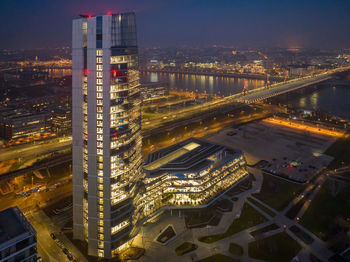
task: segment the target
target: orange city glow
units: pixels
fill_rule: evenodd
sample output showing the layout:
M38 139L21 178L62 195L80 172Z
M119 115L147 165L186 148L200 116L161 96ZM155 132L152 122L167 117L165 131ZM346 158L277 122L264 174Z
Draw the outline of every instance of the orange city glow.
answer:
M263 122L269 123L271 124L283 126L291 128L305 131L316 134L334 137L340 137L344 135L344 133L338 131L326 129L326 128L314 126L309 125L296 122L287 121L287 120L271 118L268 118L263 120Z

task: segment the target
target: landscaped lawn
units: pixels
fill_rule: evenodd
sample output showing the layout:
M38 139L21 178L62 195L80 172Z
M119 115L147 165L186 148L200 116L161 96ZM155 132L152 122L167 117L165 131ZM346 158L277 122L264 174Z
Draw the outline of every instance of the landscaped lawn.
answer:
M274 212L267 208L263 205L254 199L250 197L248 197L248 200L261 209L266 213L272 217L274 217L276 214Z
M343 138L338 138L325 152L324 154L335 157L334 158L334 159L328 166L329 169L334 169L339 168L345 165L345 166L350 164L350 138L346 138L342 137Z
M321 189L311 203L309 207L301 219L301 224L316 235L324 240L328 239L330 235L336 234L338 230L348 224L346 221L350 216L350 187L348 186L337 187L337 186L328 180L323 184ZM340 191L336 195L331 192L335 193L335 191Z
M198 261L200 262L230 262L235 261L232 258L221 254L215 254L215 255L205 258L201 260Z
M279 226L274 223L271 224L257 230L250 232L250 234L254 237L255 237L262 234L270 231L275 230L279 228Z
M277 210L280 211L289 204L290 201L302 191L303 191L306 185L301 185L294 183L272 176L273 175L263 174L263 184L260 192L252 195L255 197Z
M226 232L222 234L213 235L209 236L205 236L198 239L201 241L207 243L212 243L232 235L239 232L243 230L265 222L268 221L265 217L256 210L250 205L247 203L245 203L242 209L241 216L238 218L234 220Z
M293 206L286 212L286 217L288 217L290 219L294 219L297 215L305 203L307 199L305 198L307 197L304 197L301 199Z
M271 262L288 262L299 252L301 248L297 242L293 239L286 233L282 232L283 233L276 234L261 240L249 243L248 246L248 255L252 258L263 260Z
M165 243L170 239L174 237L175 235L176 237L176 234L173 228L174 227L170 225L157 237L157 241L164 244Z
M229 250L230 253L234 255L241 256L243 255L243 248L241 246L234 243L230 243Z
M176 254L179 256L183 255L192 251L196 249L197 249L197 245L194 244L189 242L185 242L179 246L175 249Z

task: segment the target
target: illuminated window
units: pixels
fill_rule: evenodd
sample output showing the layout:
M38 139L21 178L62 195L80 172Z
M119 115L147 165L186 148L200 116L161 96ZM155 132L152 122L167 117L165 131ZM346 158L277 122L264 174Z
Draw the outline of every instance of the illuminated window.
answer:
M97 49L96 52L96 56L102 56L103 54L103 50L101 49Z
M96 98L101 98L102 99L103 98L103 94L101 93L96 93Z
M103 90L103 86L99 85L96 86L96 91L102 92Z
M102 71L103 69L103 65L96 65L96 70L98 71Z
M98 196L102 198L103 196L103 192L101 190L98 195L100 195ZM102 216L100 216L100 218L104 218L103 217L103 213L99 213L102 214Z
M99 85L103 84L103 79L102 78L98 78L97 80L96 78L96 84L101 84Z
M99 249L98 252L98 257L104 257L104 251ZM100 239L101 239L101 238L100 237ZM103 241L103 238L102 239ZM100 242L100 241L99 240L99 242ZM103 243L103 242L102 241L102 243Z
M103 118L103 114L97 114L96 116L98 120L102 120Z
M98 155L103 155L103 149L99 149L98 147L97 152Z
M129 221L127 220L124 221L119 224L115 226L111 229L111 233L113 234L123 229L129 225Z
M99 134L103 134L103 128L99 127L97 129L97 133Z
M96 63L101 64L102 64L102 57L96 57Z
M101 106L97 106L96 111L99 113L103 113L103 107Z
M103 77L103 73L101 72L96 72L96 77L98 78L102 78Z

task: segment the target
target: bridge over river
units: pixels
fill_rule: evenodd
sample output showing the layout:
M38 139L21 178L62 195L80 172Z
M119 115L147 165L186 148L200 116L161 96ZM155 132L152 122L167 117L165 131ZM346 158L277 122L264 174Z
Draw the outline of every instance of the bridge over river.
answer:
M252 103L286 93L305 87L320 83L332 78L335 73L343 72L350 70L350 66L342 67L335 69L330 70L324 73L313 76L307 76L307 77L290 80L289 81L272 85L268 88L264 87L259 88L239 94L234 95L226 98L226 99L233 100L237 102L241 102L249 104Z

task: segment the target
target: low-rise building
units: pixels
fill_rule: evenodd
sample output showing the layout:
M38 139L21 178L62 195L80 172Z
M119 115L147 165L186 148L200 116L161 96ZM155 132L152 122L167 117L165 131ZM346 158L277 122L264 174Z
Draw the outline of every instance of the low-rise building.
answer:
M169 95L169 84L165 82L158 82L156 83L143 83L141 86L141 95L143 100L147 99L152 98L160 97Z
M211 143L200 139L192 138L172 146L160 150L150 154L146 158L144 167L145 177L142 181L142 185L139 193L133 202L137 210L134 217L138 221L146 221L165 209L183 209L204 208L210 205L223 194L239 181L248 175L245 158L243 152L231 149L221 145Z
M36 234L35 230L18 207L14 207L6 209L0 212L0 261L12 262L19 261L27 261L25 262L37 261L38 255L36 245L37 245Z
M72 114L71 109L67 108L55 108L52 113L51 126L52 124L52 130L58 134L70 134L72 130L72 122L71 124L72 118Z
M0 138L7 140L36 135L43 133L47 130L46 121L47 117L47 113L40 113L32 112L28 110L22 108L18 109L6 108L0 111Z

